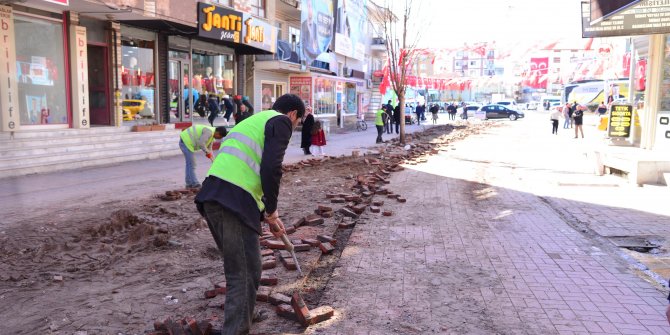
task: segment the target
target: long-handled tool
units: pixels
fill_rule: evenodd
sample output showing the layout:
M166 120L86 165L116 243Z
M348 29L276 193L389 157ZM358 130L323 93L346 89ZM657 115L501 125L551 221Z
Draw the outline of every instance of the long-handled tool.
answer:
M293 245L286 234L285 233L281 235L281 239L283 242L287 250L290 252L295 263L300 277L304 277L300 267ZM276 232L280 231L280 229L278 225L271 223L269 225L272 231Z

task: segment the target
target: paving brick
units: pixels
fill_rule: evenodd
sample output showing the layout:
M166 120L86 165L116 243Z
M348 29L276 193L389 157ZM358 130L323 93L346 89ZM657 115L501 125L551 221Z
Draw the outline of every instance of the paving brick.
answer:
M331 203L335 204L339 204L344 203L347 201L343 198L332 198L331 201Z
M294 244L294 251L297 252L303 252L311 250L311 245L309 244L302 244L304 243L296 244L298 243Z
M286 234L290 235L291 234L295 233L296 232L296 228L295 227L291 225L287 225L286 227L285 225L285 230Z
M323 224L324 222L323 218L317 215L313 214L314 215L310 215L304 218L305 222L305 225L310 226L315 226Z
M365 204L361 204L359 205L353 206L351 209L355 214L359 215L363 213L367 207L367 205Z
M267 302L268 302L269 297L272 292L272 288L267 286L259 286L256 296L256 301Z
M292 270L297 270L297 266L290 252L283 250L280 253L280 260L286 269L289 270L294 271Z
M322 254L328 254L332 253L335 249L331 243L327 242L321 242L319 245L319 247L322 252Z
M325 321L333 317L334 313L334 309L329 306L321 306L314 309L309 310L309 315L306 319L307 324L312 325Z
M283 304L291 305L291 297L288 296L284 294L276 292L274 292L270 294L268 298L268 302L272 304L277 306Z
M298 291L296 291L292 294L291 301L291 305L299 322L304 326L308 326L309 324L307 320L310 316L309 310L302 297Z
M280 316L288 319L294 321L299 322L298 318L293 308L290 304L281 304L276 307L276 314Z
M342 222L338 224L338 228L341 229L351 229L355 227L356 223L354 222Z
M321 212L321 217L326 218L330 218L334 216L334 212L332 211L324 211L326 212Z
M358 218L358 214L357 214L353 211L347 208L340 208L338 211L338 212L347 217L348 217L356 219Z
M275 268L276 266L276 260L267 260L262 262L262 270L266 270Z
M333 236L327 235L317 235L317 240L321 242L328 242L334 245L336 244L337 240L332 237ZM315 245L318 246L318 245L319 244Z
M398 197L396 198L399 203L406 203L407 199L406 201L406 198L402 197Z
M260 281L261 285L272 286L274 286L278 284L278 280L277 276L273 274L274 275L266 274L262 274L261 277Z
M283 242L278 240L266 240L264 244L264 246L270 249L284 250L285 248L285 246Z
M318 247L319 241L320 240L314 239L302 239L302 242L311 246L312 247Z
M375 206L379 207L384 205L384 201L382 200L376 200L372 202L372 205Z
M297 228L301 227L305 223L305 219L304 217L295 220L292 225Z
M320 212L324 212L333 211L333 208L331 206L323 205L318 205L317 211L318 210Z
M274 255L274 251L269 249L265 249L261 250L261 256L263 257L270 256Z
M393 211L388 210L384 210L386 211L383 211L382 215L385 216L391 216L393 215Z
M376 206L370 206L370 212L373 213L379 213L381 212L381 208Z

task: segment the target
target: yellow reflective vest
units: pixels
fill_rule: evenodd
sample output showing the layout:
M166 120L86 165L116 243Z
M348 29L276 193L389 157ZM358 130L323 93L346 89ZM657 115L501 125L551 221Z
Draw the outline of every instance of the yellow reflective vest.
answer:
M188 149L192 152L203 149L209 148L214 139L215 128L203 125L193 125L181 132L180 137ZM212 131L209 139L208 139L206 148L201 148L198 142L205 128L207 128Z

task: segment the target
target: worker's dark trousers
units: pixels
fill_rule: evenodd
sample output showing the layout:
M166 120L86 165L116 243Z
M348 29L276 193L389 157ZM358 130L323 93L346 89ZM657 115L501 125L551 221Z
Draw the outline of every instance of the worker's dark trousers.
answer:
M376 125L377 132L378 134L376 139L376 143L380 143L383 142L382 137L383 132L384 134L384 126L378 125Z
M204 204L204 209L210 230L215 241L224 258L224 268L227 288L225 300L224 321L222 335L231 335L248 334L251 326L256 298L256 293L259 286L262 268L258 234L244 223L236 216L217 203L208 202Z

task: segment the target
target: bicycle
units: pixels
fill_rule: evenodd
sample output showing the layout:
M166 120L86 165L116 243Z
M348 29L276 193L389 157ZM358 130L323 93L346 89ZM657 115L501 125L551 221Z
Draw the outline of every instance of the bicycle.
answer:
M367 130L368 127L366 121L362 119L358 119L356 123L356 130L359 131L363 131Z

